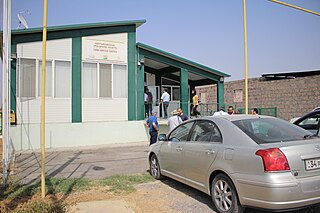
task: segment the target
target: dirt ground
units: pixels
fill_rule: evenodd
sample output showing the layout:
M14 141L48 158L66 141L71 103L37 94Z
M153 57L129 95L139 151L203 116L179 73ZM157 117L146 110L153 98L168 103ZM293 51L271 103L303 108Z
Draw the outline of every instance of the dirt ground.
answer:
M128 194L117 195L107 194L102 190L98 193L95 191L84 196L83 195L77 196L76 200L72 200L76 197L70 197L69 203L76 201L100 200L109 199L116 201L123 201L127 204L126 208L131 210L127 212L143 213L147 213L151 212L156 213L192 213L196 212L207 213L211 213L215 211L212 202L211 197L197 190L168 178L161 181L157 181L148 183L140 184L136 186L136 192ZM312 208L308 208L303 210L292 211L289 213L316 213L320 212L320 206ZM266 211L248 208L244 213L266 213Z
M169 179L141 184L137 185L135 192L127 194L115 194L107 193L102 189L71 195L66 199L67 203L74 204L81 202L103 200L108 199L112 200L125 201L128 206L126 207L137 213L146 213L150 212L157 213L165 213L163 212L172 213L181 213L183 212L188 213L199 212L206 213L213 212L213 208L211 202L211 198L207 195L173 180ZM76 212L72 206L70 207L71 212Z
M104 212L111 209L113 213L184 213L191 213L198 212L205 213L214 212L214 210L211 197L199 191L171 179L167 178L161 181L157 181L136 185L136 191L131 193L123 193L121 194L109 192L107 187L94 188L87 191L79 191L64 195L47 196L46 200L53 200L59 203L67 203L67 209L70 213L93 212ZM316 213L320 212L320 205L319 207L296 211L291 211L291 213ZM11 206L10 209L21 210L23 211L24 207L20 202L17 204L12 203L15 207ZM263 213L266 212L254 209L246 209L245 213ZM26 202L41 200L39 193L28 201ZM84 203L89 203L92 205L84 209L80 209L79 206ZM4 209L0 207L0 213ZM123 206L117 207L118 204Z

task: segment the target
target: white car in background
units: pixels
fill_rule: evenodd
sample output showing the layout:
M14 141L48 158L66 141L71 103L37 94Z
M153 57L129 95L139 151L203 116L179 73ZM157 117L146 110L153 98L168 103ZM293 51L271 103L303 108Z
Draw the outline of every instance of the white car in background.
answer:
M290 121L288 122L293 123L299 119L301 117L297 117L290 119ZM314 111L319 110L320 110L320 107L317 107L315 108L310 112Z

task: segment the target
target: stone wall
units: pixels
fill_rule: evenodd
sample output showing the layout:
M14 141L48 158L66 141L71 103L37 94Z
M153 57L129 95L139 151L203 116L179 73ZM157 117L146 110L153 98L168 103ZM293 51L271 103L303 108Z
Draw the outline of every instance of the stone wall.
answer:
M314 108L320 106L320 75L313 75L315 76L303 77L299 77L294 79L272 80L267 81L262 78L252 78L248 80L249 108L266 108L277 107L277 116L286 120L290 120L291 118L300 116L310 111ZM237 81L225 82L224 95L225 105L233 105L237 108L245 108L245 99L244 80L239 80ZM210 85L212 86L198 87L197 90L201 100L201 94L205 93L206 101L216 105L216 85Z

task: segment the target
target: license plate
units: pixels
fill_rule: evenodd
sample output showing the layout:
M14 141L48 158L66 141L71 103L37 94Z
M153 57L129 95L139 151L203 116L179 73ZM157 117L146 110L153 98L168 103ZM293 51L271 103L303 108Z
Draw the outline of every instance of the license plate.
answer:
M307 170L311 170L320 169L320 159L311 159L309 160L305 160L306 171Z

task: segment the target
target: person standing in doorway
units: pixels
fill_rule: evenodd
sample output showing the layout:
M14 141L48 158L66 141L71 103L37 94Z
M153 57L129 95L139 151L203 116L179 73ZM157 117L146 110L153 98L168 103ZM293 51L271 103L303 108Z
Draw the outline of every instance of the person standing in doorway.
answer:
M191 114L196 117L199 115L200 115L200 113L197 109L197 108L199 104L199 99L197 93L196 95L196 90L192 90L192 96L193 94L192 101L192 109Z
M156 143L158 135L159 127L159 126L156 115L158 114L155 112L153 112L146 121L145 126L147 126L149 129L150 140L150 144L148 145L151 145L155 143Z
M145 113L145 118L149 117L149 113L148 100L148 90L146 87L144 94L144 99Z
M153 108L153 106L152 108L153 102L153 96L151 92L150 93L149 89L147 89L147 98L148 112L148 116L150 114L151 116Z
M163 104L164 116L163 118L166 119L168 118L168 115L167 110L169 105L170 99L170 95L167 91L167 89L164 89L163 91L163 95L162 93L160 104L161 103Z

